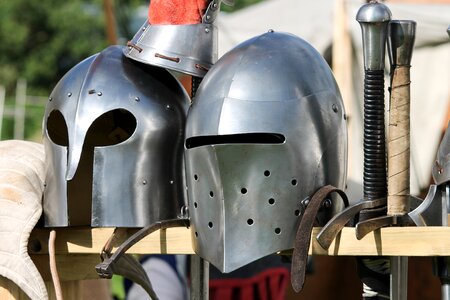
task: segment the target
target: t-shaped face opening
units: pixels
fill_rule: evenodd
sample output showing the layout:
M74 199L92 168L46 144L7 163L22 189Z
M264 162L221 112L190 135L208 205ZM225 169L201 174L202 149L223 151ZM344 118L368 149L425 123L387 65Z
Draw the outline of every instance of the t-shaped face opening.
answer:
M277 133L244 133L242 134L238 134L206 136L199 136L193 137L186 139L186 148L189 149L207 145L228 144L281 144L285 142L285 136L281 134Z
M91 212L93 176L94 148L115 145L123 142L130 138L135 131L137 125L136 118L129 111L122 109L116 109L105 113L96 119L91 125L88 130L84 140L82 152L75 175L72 180L67 181L67 199L69 222L71 226L78 225L91 225ZM67 123L62 113L57 110L53 110L50 114L47 120L47 132L50 139L56 144L62 146L67 147L67 152L71 151ZM121 176L118 174L109 174L112 176ZM59 174L59 176L64 176L64 174Z

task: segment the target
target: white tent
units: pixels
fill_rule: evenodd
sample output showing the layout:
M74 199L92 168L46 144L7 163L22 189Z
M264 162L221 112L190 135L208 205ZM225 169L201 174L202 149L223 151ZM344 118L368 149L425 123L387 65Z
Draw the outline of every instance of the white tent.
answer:
M360 27L355 18L357 10L365 2L354 0L326 0L310 1L288 0L267 0L231 14L222 14L219 18L219 57L242 41L263 33L270 29L292 33L306 40L323 54L331 46L336 35L336 28L344 23L350 38L348 43L353 45L347 70L336 78L340 85L349 118L349 184L356 183L356 190L351 191L350 198L361 197L362 169L363 165L362 140L363 118L363 83L362 48ZM417 30L415 48L412 61L411 77L411 191L414 195L430 184L431 169L442 133L442 129L447 120L450 103L450 40L445 30L450 24L450 4L409 4L404 1L392 3L388 1L384 3L390 8L394 19L408 19L417 21ZM348 92L344 92L340 82L350 76ZM342 7L341 16L335 13ZM339 26L337 16L342 19Z

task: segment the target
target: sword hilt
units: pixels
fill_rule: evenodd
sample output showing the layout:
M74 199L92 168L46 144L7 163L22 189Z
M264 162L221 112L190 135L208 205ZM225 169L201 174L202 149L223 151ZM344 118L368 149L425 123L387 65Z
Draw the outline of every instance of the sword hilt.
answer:
M385 132L384 115L384 69L385 51L387 36L387 27L391 17L391 13L386 5L376 2L371 2L362 6L357 13L356 20L360 23L362 31L363 50L365 74L364 87L364 138L363 142L364 154L364 169L363 180L364 198L369 201L386 197L387 193L386 168Z

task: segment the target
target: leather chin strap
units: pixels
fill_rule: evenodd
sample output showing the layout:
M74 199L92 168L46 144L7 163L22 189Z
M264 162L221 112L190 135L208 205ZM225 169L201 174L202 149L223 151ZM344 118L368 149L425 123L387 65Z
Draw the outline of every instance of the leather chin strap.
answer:
M305 210L299 225L294 243L294 248L292 257L291 274L291 283L295 292L300 292L304 286L308 254L313 226L320 208L325 199L327 199L330 194L334 192L338 193L344 202L345 207L349 207L349 202L345 193L341 190L331 185L327 185L319 189L313 196Z
M102 250L101 256L102 262L95 267L97 272L100 277L109 279L115 274L125 277L142 286L144 289L153 300L157 300L158 298L153 288L149 278L139 261L132 256L125 254L125 252L144 237L158 230L174 227L188 227L190 223L188 219L171 219L157 222L141 229L134 234L121 244L115 253L112 253L112 249L117 240L126 233L126 229L122 228L116 228L111 236L106 243Z

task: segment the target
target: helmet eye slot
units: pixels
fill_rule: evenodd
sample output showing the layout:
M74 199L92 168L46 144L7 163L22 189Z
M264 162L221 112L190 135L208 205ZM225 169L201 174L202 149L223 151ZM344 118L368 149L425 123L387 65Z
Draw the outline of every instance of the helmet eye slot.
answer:
M220 135L210 136L199 136L193 137L186 139L186 148L189 149L206 145L229 144L281 144L285 142L285 136L281 134L275 133L245 133L243 134Z
M89 145L98 146L106 146L118 144L126 140L131 137L135 130L137 125L136 118L128 111L124 109L116 109L105 113L96 119L88 130L85 143Z
M62 146L68 146L68 131L66 122L61 112L57 110L53 110L49 115L47 119L47 132L50 139L56 144Z

